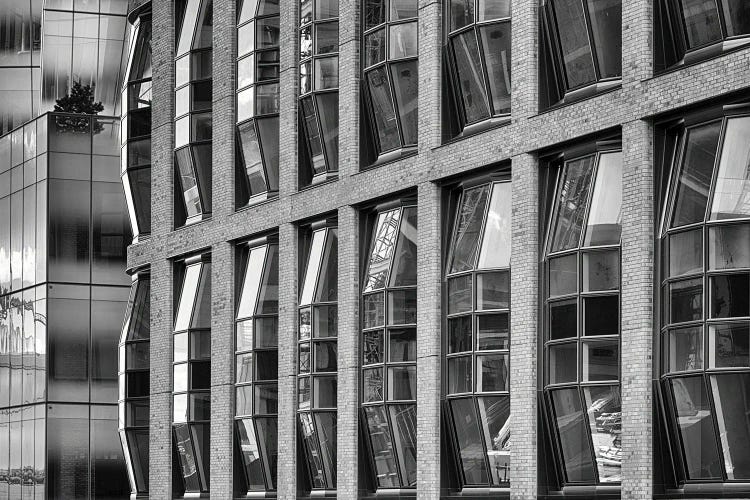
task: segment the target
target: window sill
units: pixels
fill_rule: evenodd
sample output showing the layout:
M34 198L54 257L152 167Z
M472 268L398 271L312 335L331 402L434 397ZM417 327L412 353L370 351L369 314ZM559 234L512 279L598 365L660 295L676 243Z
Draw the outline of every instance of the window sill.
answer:
M465 487L460 490L453 490L441 494L440 498L443 500L450 500L454 499L459 500L479 500L489 498L510 498L510 487L494 487L490 488L486 487Z
M332 183L338 181L338 170L333 172L327 172L320 174L316 175L313 179L310 184L304 186L299 188L297 192L302 192L313 189L321 185Z
M546 499L550 499L559 498L588 500L591 499L619 499L621 496L621 487L618 483L614 485L595 485L565 486L559 491L550 491L544 495L540 495L539 498Z
M492 130L510 125L511 121L511 116L501 116L488 119L465 127L463 131L434 148L433 151L440 148L483 133Z
M197 215L189 218L185 221L183 225L174 227L175 231L195 226L202 223L211 220L211 213L202 213L204 214Z
M705 482L703 483L685 483L681 488L675 489L668 489L663 493L654 495L654 498L674 499L675 498L704 498L708 497L715 498L746 498L750 497L750 483L746 482L725 483L721 482Z
M393 163L405 158L419 154L418 152L417 146L409 146L381 154L374 162L360 169L360 171L364 171L382 166L388 164Z
M553 112L590 98L596 97L622 89L622 79L617 79L600 82L572 91L566 93L562 100L537 113L538 116Z
M251 208L257 207L264 204L269 203L278 199L278 191L268 191L251 197L247 203L235 209L235 212L241 212Z
M653 76L643 81L649 81L662 76L677 72L686 68L692 67L700 64L741 50L746 47L750 46L750 36L741 38L726 40L716 44L705 47L686 53L682 60L660 71L655 71Z

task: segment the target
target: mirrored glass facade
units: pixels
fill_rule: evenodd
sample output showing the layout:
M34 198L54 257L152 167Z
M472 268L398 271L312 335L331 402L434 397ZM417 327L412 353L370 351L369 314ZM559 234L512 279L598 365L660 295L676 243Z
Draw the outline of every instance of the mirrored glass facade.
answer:
M273 491L277 489L278 443L277 433L278 391L278 301L279 276L278 271L279 248L274 236L252 241L239 250L241 264L239 297L237 304L235 331L235 445L240 458L235 471L239 485L239 493L245 494L255 491Z
M337 176L339 158L339 98L338 94L339 80L339 2L328 0L300 0L299 65L299 94L298 111L300 132L299 151L299 178L301 186L318 183Z
M620 394L620 244L622 228L622 153L613 146L581 156L576 155L550 167L547 173L550 186L554 185L554 195L545 248L544 269L544 412L550 431L550 449L555 451L554 460L561 487L574 484L589 485L620 482L621 478L622 456L622 416Z

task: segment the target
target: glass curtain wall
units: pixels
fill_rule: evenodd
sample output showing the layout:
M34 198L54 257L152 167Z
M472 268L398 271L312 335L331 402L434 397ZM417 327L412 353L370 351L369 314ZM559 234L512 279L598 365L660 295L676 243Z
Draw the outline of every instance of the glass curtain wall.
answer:
M363 4L363 78L365 111L364 115L369 125L374 153L371 163L382 157L393 158L393 154L416 150L418 122L418 17L417 0L366 0Z
M37 114L39 107L39 95L42 1L38 0L5 0L0 6L0 137L32 119Z
M337 176L339 151L338 147L339 125L338 93L339 79L339 63L338 59L339 45L339 2L332 0L300 0L300 42L299 65L300 89L299 103L300 137L299 153L301 186L318 183Z
M211 266L209 254L192 257L177 265L177 289L181 291L177 302L173 333L173 441L177 462L175 468L180 479L174 490L186 493L204 493L209 492L210 414L211 316Z
M236 130L237 152L236 158L238 179L237 206L240 207L277 196L279 178L279 0L238 0L237 17L237 126Z
M245 247L240 249L242 275L236 316L235 373L235 441L240 459L236 472L240 490L238 494L247 494L254 491L276 491L278 450L277 445L278 379L278 244L275 236L250 241Z
M299 426L309 479L309 487L314 490L323 489L336 490L337 398L337 337L338 333L337 290L338 268L337 227L315 224L308 238L309 250L303 276L299 304L299 334L298 397L298 410Z
M509 181L491 181L456 190L458 198L447 260L446 275L447 304L445 353L446 379L444 404L451 436L453 461L457 466L460 485L464 487L508 487L510 480L510 429L509 424L510 402L510 261L511 239L511 185Z
M542 71L549 76L542 86L548 106L586 96L618 85L621 81L622 45L622 11L621 0L542 0L542 11L543 15L542 32L545 53L541 60L546 64Z
M177 226L188 225L205 219L211 215L212 178L212 0L181 0L176 5L176 19L182 20L176 38L175 83L175 168L177 197L175 220Z
M446 80L451 99L451 121L455 123L457 133L475 130L491 123L505 121L509 118L511 103L511 0L447 0L447 41L444 49L447 72Z
M661 387L679 482L750 482L750 451L746 445L750 436L750 234L750 118L745 106L713 120L681 125L677 133L678 143L672 166L660 240L662 254L661 347Z
M132 495L146 495L148 491L149 469L150 354L150 272L140 271L133 275L131 288L118 349L119 383L119 432L126 463Z
M130 28L129 47L124 83L122 91L122 123L121 176L126 198L131 226L135 242L150 235L151 213L151 113L152 91L152 64L151 49L152 27L150 10L139 16Z
M417 245L417 206L405 204L397 207L378 210L374 212L362 294L362 323L361 410L362 426L366 431L372 485L378 489L411 488L416 486L417 472L416 463L417 449L416 422L417 295L416 291Z
M620 336L620 255L622 192L622 153L613 149L601 149L581 156L574 153L565 158L555 172L550 170L550 180L555 181L553 206L548 228L544 262L545 278L544 325L544 399L557 469L561 485L617 483L621 480L621 465Z

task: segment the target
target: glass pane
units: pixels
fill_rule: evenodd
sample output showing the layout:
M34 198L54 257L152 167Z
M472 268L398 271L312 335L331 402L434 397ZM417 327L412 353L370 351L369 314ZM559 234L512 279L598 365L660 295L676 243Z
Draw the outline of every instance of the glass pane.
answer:
M270 351L255 351L256 375L256 380L276 380L278 377L278 352L274 350Z
M415 328L406 328L404 329L392 329L388 330L389 351L388 362L401 362L416 361L417 357L417 332Z
M489 193L489 184L464 190L457 212L451 252L452 260L450 268L451 273L473 269L478 243L481 236L487 200Z
M325 488L325 479L316 432L313 424L312 415L308 413L299 413L299 424L302 440L307 461L308 470L313 488Z
M711 288L711 318L745 317L750 316L750 274L735 274L723 276L713 276L710 278Z
M549 384L577 382L577 343L566 343L557 345L549 346L548 350L549 362Z
M237 318L243 318L251 316L255 314L256 304L263 268L266 252L266 246L260 246L250 250L247 262L245 277L243 281L238 310Z
M468 25L474 23L474 0L450 0L450 30L452 31Z
M365 68L386 60L385 59L386 41L385 36L385 29L383 28L365 36L364 60Z
M667 333L665 351L664 353L665 361L668 371L673 372L685 371L699 369L703 367L703 326L697 326L672 330Z
M578 276L577 269L578 253L561 257L549 259L549 297L554 297L576 293L578 289Z
M416 378L416 366L399 366L388 368L388 394L387 396L389 401L416 400L417 383Z
M685 281L674 283L669 285L670 315L670 323L676 323L702 319L703 303L702 277Z
M490 315L481 315L477 317L477 349L481 350L506 349L510 349L509 326L509 318L508 314L494 314Z
M675 234L669 236L669 276L673 277L701 272L703 268L702 262L703 246L703 231L699 229L693 231L683 232Z
M309 373L311 369L311 358L310 343L305 343L299 345L299 373Z
M558 183L555 218L553 222L551 234L552 242L550 252L572 249L579 246L580 236L584 220L593 170L595 156L590 156L577 160L571 161L566 164Z
M476 282L477 290L476 307L478 311L498 309L506 309L510 307L510 278L508 270L500 272L482 273L476 275L477 283Z
M413 324L417 324L417 301L416 290L397 290L388 292L388 325Z
M478 0L477 11L477 21L485 21L495 19L506 18L511 16L511 0Z
M418 115L418 86L419 82L418 73L418 65L416 60L410 60L391 64L390 67L395 96L399 115L404 145L417 145ZM416 22L408 24L412 26L416 34ZM403 24L398 26L408 26ZM393 50L393 41L391 47Z
M479 31L483 47L484 56L487 67L489 89L492 96L492 103L495 115L510 113L511 105L511 26L508 22L481 27Z
M416 405L395 405L389 406L389 411L391 420L393 427L393 441L398 456L398 460L403 486L410 487L416 485L417 477L417 412Z
M378 214L378 217L373 240L371 244L367 278L364 290L365 292L370 291L384 287L386 282L390 265L390 261L395 247L400 217L400 209L394 209Z
M370 71L366 74L366 80L370 94L370 100L381 152L388 151L400 147L401 143L396 118L388 77L385 65Z
M550 340L569 338L577 336L577 301L574 299L560 302L554 302L549 305L550 327Z
M447 362L448 378L448 394L467 393L472 393L472 356L456 357L448 358Z
M448 314L464 312L469 312L473 310L472 301L472 274L465 274L448 280Z
M338 62L338 57L327 57L329 58L315 59L314 64L314 70L315 78L314 89L319 90L332 89L338 87L339 83ZM334 110L332 109L327 109L331 114ZM320 110L321 114L324 110Z
M259 317L254 320L255 344L255 348L276 348L278 344L278 322L277 317Z
M313 377L313 407L317 409L322 408L335 408L337 405L337 378L334 376L330 377Z
M584 395L587 411L599 477L599 481L604 483L621 481L622 453L621 445L622 417L620 396L618 387L584 387Z
M337 463L336 459L337 447L337 413L329 412L321 413L319 412L314 414L315 424L317 431L320 444L320 451L324 466L327 482L329 487L335 487L336 483L336 473Z
M236 350L240 351L245 350L253 349L253 323L251 319L247 321L239 322L236 325Z
M337 342L317 342L315 345L315 370L318 372L335 372L337 368Z
M313 233L304 277L300 301L300 305L307 305L312 302L314 291L321 263L322 252L326 234L326 230L318 230ZM308 326L309 324L309 311L308 313Z
M180 473L184 482L186 491L196 492L200 492L200 482L198 476L198 468L188 425L182 424L174 426L174 443L179 461L180 469Z
M364 21L365 31L384 22L386 13L385 8L385 0L365 0L364 5Z
M255 397L254 402L254 415L264 414L275 414L278 410L278 389L276 384L270 385L255 385L254 388Z
M338 154L339 118L338 92L330 92L315 96L320 122L321 132L325 148L327 163L327 167L329 171L334 171L338 170ZM335 76L336 80L335 85L338 86L338 59L335 57L336 65L336 69ZM325 61L333 62L327 59ZM321 75L317 74L316 78Z
M586 421L586 417L578 389L564 389L551 392L551 396L554 413L555 425L563 458L564 468L568 482L594 482L596 478L594 470L593 458L587 436L589 431Z
M472 350L472 315L448 319L448 353L464 352Z
M621 65L622 61L622 0L587 0L589 15L593 37L593 41L596 54L601 78L619 77L622 73Z
M584 316L583 334L587 336L602 335L615 335L619 334L619 296L592 296L583 298Z
M255 123L251 120L237 127L237 138L240 146L238 152L240 164L244 166L246 178L246 182L249 192L249 196L253 196L267 191L266 177L264 171L259 142L255 127Z
M585 253L583 256L583 291L587 292L596 291L618 290L620 286L620 258L619 251L615 250L614 251Z
M236 420L237 436L237 440L242 459L242 463L245 474L245 478L247 482L246 487L250 490L265 489L265 485L263 477L263 467L254 428L252 419Z
M276 314L278 311L278 246L274 245L269 245L268 250L268 254L265 262L263 278L259 295L257 308L256 312L262 314Z
M722 39L721 29L718 9L715 0L681 0L682 13L685 24L688 47L690 49L696 48Z
M384 407L380 406L374 407L365 407L365 411L368 433L369 434L378 487L383 488L391 488L400 486L394 453L393 442L390 429Z
M201 264L191 265L186 267L184 276L182 289L175 322L174 331L183 331L189 328L200 276Z
M507 485L510 479L510 423L509 419L510 411L510 398L507 396L477 397L481 425L487 448L487 453L490 466L489 470L493 485Z
M255 420L259 442L259 447L262 453L266 474L266 483L270 489L276 489L277 468L278 456L278 443L277 436L278 432L277 423L277 419L275 418L259 418Z
M315 19L317 20L330 18L334 18L339 16L339 4L338 0L316 0L315 5Z
M299 340L309 340L311 336L311 312L310 308L306 308L299 311Z
M452 46L456 69L456 76L459 86L467 125L489 118L490 114L487 102L487 92L484 85L484 80L480 58L479 50L474 30L470 30L455 36L452 40Z
M377 293L364 296L363 301L364 302L363 309L364 309L363 318L364 328L371 328L385 325L384 293Z
M584 246L592 246L614 244L620 244L621 226L622 186L622 153L604 154L600 156L599 166L595 185L592 197L590 212L584 239Z
M713 270L718 269L723 269L746 268L750 267L750 225L744 223L743 225L721 226L709 228L709 269Z
M338 311L336 306L323 306L314 308L314 337L319 338L336 337L338 333L337 328Z
M297 391L298 399L298 408L301 410L310 409L311 405L311 383L309 377L298 378L298 387ZM309 355L309 346L307 346L308 350ZM301 368L299 372L302 372Z
M508 181L504 183L493 183L492 192L479 256L478 269L509 267L510 263L511 239L511 220L512 212L511 185Z
M616 380L619 378L619 340L614 341L600 342L586 342L582 344L582 381L593 381Z
M714 398L718 423L718 428L727 479L732 480L737 480L750 478L750 449L745 445L750 439L750 423L747 416L750 412L750 376L746 374L725 374L711 377L711 386Z
M690 129L688 133L683 162L675 189L674 211L672 215L671 227L677 227L688 224L704 221L709 192L721 127L721 122L716 122Z
M383 401L383 372L381 367L376 369L366 369L362 371L363 383L363 402L367 403L370 402L376 402Z
M368 364L382 363L384 359L383 355L384 351L384 333L382 330L363 332L363 364L367 365Z
M389 31L389 60L411 57L416 57L418 53L417 38L417 22L410 22L401 24L391 25L388 27Z
M235 411L235 415L239 416L244 415L252 415L253 412L252 407L253 396L252 395L252 385L242 386L236 387Z
M509 391L509 355L483 355L476 357L476 392Z
M279 17L272 17L270 18L258 19L256 22L256 47L258 50L276 47L279 45Z
M252 360L252 353L244 353L236 356L236 378L235 382L239 383L248 382L252 380L253 367Z
M91 187L87 181L61 180L50 180L48 185L49 193L49 277L50 281L69 282L88 282L90 275L90 243ZM22 192L16 192L11 198L11 212L20 215L11 217L11 235L21 235L23 230L22 209ZM13 259L10 264L14 270L13 278L21 278L22 259ZM13 248L22 256L21 238L13 238Z
M328 302L337 300L338 276L338 242L337 229L332 228L327 231L326 247L325 246L315 298L316 302ZM335 307L327 308L327 315L329 324L333 326L333 333L325 334L321 334L316 331L316 336L335 336L337 315ZM316 324L320 319L316 313ZM323 309L319 307L316 312Z
M561 47L568 88L572 89L595 81L596 77L593 60L592 50L589 40L585 14L581 0L561 0L554 3L557 30L559 34L559 41Z
M338 52L339 32L339 26L338 22L315 24L315 55Z
M735 324L709 325L708 363L710 368L746 367L750 366L750 324L746 323Z
M743 0L722 0L724 19L728 36L733 36L742 35L750 33L750 4Z
M390 21L394 21L417 17L417 0L390 0Z
M715 220L739 218L745 218L750 216L750 117L728 119L713 199L710 219ZM749 15L750 8L746 7Z
M674 399L674 409L681 438L688 478L693 479L721 478L721 468L710 405L702 376L675 379L671 380L671 388Z

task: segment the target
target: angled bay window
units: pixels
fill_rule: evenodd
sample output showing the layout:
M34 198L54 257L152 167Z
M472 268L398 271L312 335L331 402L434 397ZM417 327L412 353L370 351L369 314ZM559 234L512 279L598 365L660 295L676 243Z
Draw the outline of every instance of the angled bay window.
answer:
M149 439L150 383L149 379L150 359L150 271L140 271L132 275L133 280L119 344L119 431L132 493L136 495L148 493L149 463Z
M542 0L542 38L540 68L543 108L563 102L570 102L620 85L622 72L622 46L621 33L622 15L621 0Z
M446 295L447 305L445 350L445 394L444 405L450 431L451 455L456 481L451 481L453 489L477 487L508 487L510 480L510 431L509 424L510 402L509 390L510 364L510 271L511 215L511 185L506 177L472 182L456 189L454 207L455 214L446 267Z
M175 491L187 493L204 493L209 491L210 397L211 317L211 270L210 255L192 256L177 265L177 277L175 290L179 290L173 333L173 443L177 462L174 466L180 479L179 483L174 485Z
M463 133L469 133L509 120L511 101L511 0L445 0L446 22L444 55L446 72L445 79L445 92L450 105L444 109L448 123L447 139Z
M235 468L239 494L243 495L255 491L276 491L277 469L278 356L278 246L276 235L250 241L240 249L241 275L239 296L236 316L235 373L235 444L240 461Z
M368 141L363 142L364 162L368 165L380 161L396 158L402 154L416 150L418 121L418 43L417 0L364 0L363 5L363 45L362 52L364 120L365 128L369 133Z
M337 290L338 267L337 228L325 222L313 224L308 240L309 250L303 276L299 305L298 409L299 427L309 481L309 488L313 490L336 490L337 382L338 335Z
M549 452L558 481L551 489L574 485L593 485L619 483L621 475L620 330L620 259L622 184L622 156L617 143L604 143L585 151L569 152L552 161L548 173L548 188L554 190L548 226L544 260L544 412L550 432L545 447Z
M660 356L661 393L674 462L677 487L687 488L690 483L746 483L741 491L750 492L750 451L746 445L750 437L750 425L747 416L750 409L750 221L750 109L745 106L724 109L713 117L687 118L668 131L676 146L666 166L670 181L665 200L660 242L662 265Z
M750 4L743 0L656 0L655 5L655 42L656 70L662 70L674 66L700 61L720 54L724 52L750 43Z
M151 122L152 76L151 41L152 35L151 14L149 10L138 16L130 28L130 42L124 83L122 91L122 116L121 131L122 135L121 174L131 226L135 242L150 234L151 204Z
M300 45L299 62L300 94L298 106L298 113L301 131L299 149L299 173L300 187L316 183L337 177L339 150L338 142L339 130L338 90L339 82L339 63L338 59L339 45L339 2L329 0L300 0Z
M176 5L177 18L182 20L176 39L175 80L175 183L176 195L175 220L176 226L191 224L205 219L211 215L212 176L212 0L180 0Z
M279 178L279 0L238 0L237 19L237 121L236 136L237 150L236 157L238 182L237 207L243 206L277 196Z
M406 203L402 205L381 207L370 217L371 235L362 294L362 313L361 420L367 437L365 449L369 450L369 483L374 490L416 487L416 418L417 296L416 292L417 242L417 207Z

